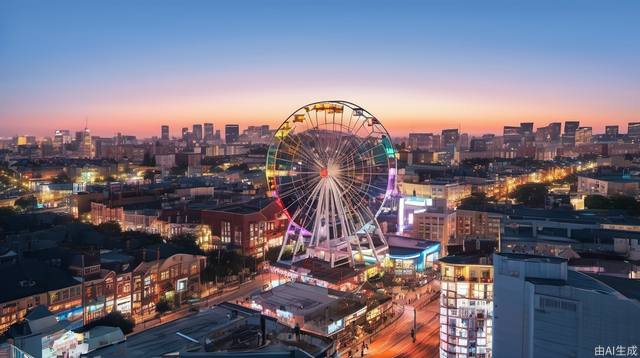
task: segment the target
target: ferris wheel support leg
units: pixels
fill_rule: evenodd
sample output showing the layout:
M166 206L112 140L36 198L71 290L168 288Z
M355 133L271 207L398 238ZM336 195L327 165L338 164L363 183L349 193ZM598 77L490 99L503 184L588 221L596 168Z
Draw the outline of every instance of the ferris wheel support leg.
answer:
M342 192L337 184L331 179L332 190L331 190L336 208L337 215L342 223L342 230L343 228L342 236L346 238L347 242L346 245L347 249L347 253L349 257L349 266L351 267L355 266L353 250L352 249L352 237L354 234L357 242L357 233L351 229L349 222L344 214L345 214L345 209L340 198ZM358 252L362 255L360 246L358 241ZM333 261L332 266L333 268Z
M287 229L283 238L283 242L278 256L278 260L276 261L280 262L285 249L289 244L289 233L293 226L294 225L290 222L288 226L287 225ZM294 228L293 228L294 230L296 229Z
M292 258L292 263L297 262L296 257L297 254L300 249L300 244L303 239L304 239L301 231L300 231L297 236L293 251Z
M374 245L373 240L367 229L365 232L369 246L374 257L377 263L380 263L380 260L378 256L376 248Z

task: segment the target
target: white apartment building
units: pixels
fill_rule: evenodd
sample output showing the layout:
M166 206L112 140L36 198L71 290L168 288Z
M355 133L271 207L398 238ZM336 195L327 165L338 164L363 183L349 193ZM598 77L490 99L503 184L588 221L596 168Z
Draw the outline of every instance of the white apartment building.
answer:
M440 330L440 358L492 358L493 316L493 267L489 257L478 255L463 254L465 255L451 255L440 259L441 271Z
M585 274L568 269L566 260L559 258L517 254L500 253L494 255L494 322L493 353L496 358L522 357L527 358L587 357L604 356L608 352L618 352L634 346L638 349L640 338L640 281L617 277Z

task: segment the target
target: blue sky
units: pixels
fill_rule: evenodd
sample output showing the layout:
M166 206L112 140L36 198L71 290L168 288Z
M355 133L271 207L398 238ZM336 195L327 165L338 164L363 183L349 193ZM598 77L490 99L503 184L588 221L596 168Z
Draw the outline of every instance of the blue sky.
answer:
M337 98L354 101L380 117L392 134L402 134L414 129L436 130L449 125L473 132L499 130L502 125L532 120L541 125L553 120L579 119L598 130L606 123L621 123L640 118L640 1L322 1L5 1L0 2L0 137L26 132L45 136L58 127L77 129L87 116L95 133L107 135L120 131L143 135L156 134L161 123L169 123L174 129L198 121L228 122L277 124L295 108L318 99Z

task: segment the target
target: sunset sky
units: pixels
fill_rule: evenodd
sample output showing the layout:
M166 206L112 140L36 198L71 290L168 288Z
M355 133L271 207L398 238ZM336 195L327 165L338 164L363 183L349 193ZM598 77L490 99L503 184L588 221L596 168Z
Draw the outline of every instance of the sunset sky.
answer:
M359 104L378 117L392 135L454 127L475 134L499 130L505 125L531 120L542 126L549 122L576 119L600 132L605 124L619 124L625 133L627 121L640 121L640 1L528 1L526 5L515 1L193 1L139 0L107 1L51 1L1 0L0 5L0 137L21 134L52 135L54 128L80 130L87 116L92 133L108 136L120 132L142 136L159 135L160 124L170 124L172 135L179 135L180 127L206 121L220 128L226 123L278 125L290 113L305 103L328 99L343 99Z

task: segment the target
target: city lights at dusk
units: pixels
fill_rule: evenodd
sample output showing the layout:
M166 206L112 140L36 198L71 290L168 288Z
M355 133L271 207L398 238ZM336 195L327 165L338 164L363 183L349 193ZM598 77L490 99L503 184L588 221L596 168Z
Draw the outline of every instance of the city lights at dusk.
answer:
M290 358L579 358L640 357L640 3L636 1L379 0L327 1L261 0L214 1L202 0L0 0L0 358Z

